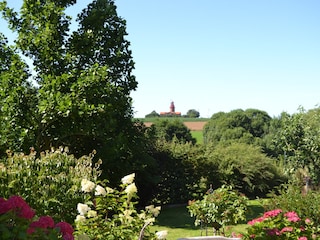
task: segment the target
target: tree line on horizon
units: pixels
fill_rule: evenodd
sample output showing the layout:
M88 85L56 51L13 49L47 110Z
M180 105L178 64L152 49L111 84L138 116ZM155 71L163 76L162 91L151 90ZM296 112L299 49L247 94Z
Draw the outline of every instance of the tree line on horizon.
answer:
M161 114L157 113L154 109L151 113L145 115L145 118L150 118L167 117L175 117L192 118L199 118L200 116L200 112L194 109L189 109L185 115L180 115L172 114L171 112L167 112L163 114Z

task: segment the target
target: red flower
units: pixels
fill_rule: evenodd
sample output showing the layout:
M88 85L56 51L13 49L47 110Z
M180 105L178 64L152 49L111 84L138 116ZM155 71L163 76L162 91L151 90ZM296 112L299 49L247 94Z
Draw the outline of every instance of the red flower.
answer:
M66 240L74 240L74 236L72 234L68 233L67 233L63 235L63 239Z
M73 234L74 231L72 227L69 223L65 222L60 222L55 225L56 228L60 228L59 229L64 239L65 240L72 240L74 239Z
M3 213L7 212L11 210L16 211L18 214L18 216L26 219L30 219L34 217L35 213L35 212L20 196L11 196L8 200L4 202L5 201L1 200L2 204L1 203L2 207L0 207L0 214L1 212Z
M53 221L52 217L48 216L41 216L38 221L35 221L30 224L30 227L47 228L53 228L55 224L54 223L54 219Z

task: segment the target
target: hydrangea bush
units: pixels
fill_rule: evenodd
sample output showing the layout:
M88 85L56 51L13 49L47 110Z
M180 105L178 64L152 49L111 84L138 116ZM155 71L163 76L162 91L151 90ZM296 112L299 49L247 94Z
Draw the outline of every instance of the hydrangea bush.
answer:
M145 210L137 211L136 206L137 202L133 200L137 198L137 188L134 182L135 174L133 173L122 178L120 186L120 190L113 188L102 186L106 184L102 182L95 183L87 179L83 179L81 182L81 189L85 195L85 202L81 202L77 204L78 215L75 220L76 228L75 234L78 239L98 239L109 240L114 239L121 240L121 239L125 240L129 239L133 240L138 239L157 239L156 235L148 230L148 226L154 222L156 217L160 211L160 207L156 207L152 205L146 207ZM160 239L165 239L162 234Z
M200 225L205 228L209 227L213 227L214 231L219 233L222 228L222 233L224 232L224 228L228 225L236 224L242 221L246 220L246 214L248 203L248 198L244 196L239 194L237 191L233 190L231 186L227 186L223 185L223 186L204 196L202 200L190 201L188 208L191 216L195 218L195 224L196 226Z
M32 209L24 199L19 196L12 196L6 200L6 199L0 197L0 231L2 240L30 240L28 239L39 240L47 239L54 240L60 239L69 240L73 240L73 228L69 223L65 222L61 222L55 223L52 217L48 216L43 216L37 217L35 210Z
M41 215L49 215L56 221L62 221L73 222L76 216L76 212L72 210L77 203L84 200L84 196L80 192L79 187L82 179L85 178L95 181L102 172L99 170L100 162L93 164L94 153L78 158L68 153L68 149L61 148L59 149L51 149L51 151L42 152L38 157L36 152L32 152L28 155L8 152L8 157L0 160L0 197L8 198L13 195L18 195L27 201L30 206L37 209L37 213Z
M265 212L261 217L254 219L248 222L249 226L247 229L247 233L243 235L242 239L251 240L286 239L308 240L315 239L319 239L319 229L314 225L313 221L308 218L303 219L299 217L297 213L293 211L286 212L280 209L276 209L269 211Z

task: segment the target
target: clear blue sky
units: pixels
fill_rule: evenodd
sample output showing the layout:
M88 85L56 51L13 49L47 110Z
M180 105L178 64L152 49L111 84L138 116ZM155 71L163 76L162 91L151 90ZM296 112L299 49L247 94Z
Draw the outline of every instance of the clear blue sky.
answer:
M307 110L317 107L320 101L320 0L173 0L115 0L119 15L127 21L127 38L130 42L136 69L134 73L139 84L137 91L132 93L135 116L142 117L151 112L169 111L170 102L174 101L177 110L184 114L190 109L195 109L200 112L201 117L209 117L213 114L220 111L228 112L235 109L254 108L265 111L272 117L278 116L283 110L291 114L297 112L300 106ZM69 12L76 13L90 1L86 0L78 0L77 6L72 8ZM18 0L8 0L9 5L17 4Z

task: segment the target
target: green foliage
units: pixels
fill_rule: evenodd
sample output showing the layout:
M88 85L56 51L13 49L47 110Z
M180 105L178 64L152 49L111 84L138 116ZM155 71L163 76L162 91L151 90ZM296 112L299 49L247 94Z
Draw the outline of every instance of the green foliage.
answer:
M249 109L245 110L237 109L239 110L234 110L228 113L220 112L213 115L204 128L203 132L204 136L205 143L213 143L235 141L242 142L250 144L256 143L260 139L267 133L268 128L271 118L266 112L254 109Z
M79 214L76 219L76 234L80 240L87 236L90 239L97 239L110 240L121 239L125 240L130 239L134 240L141 239L155 239L155 235L149 231L148 225L153 224L160 211L160 207L155 207L152 205L146 207L145 210L138 211L134 199L137 198L137 189L135 183L133 182L135 175L131 174L124 177L120 186L120 190L113 188L101 186L87 180L82 181L82 189L85 193L85 203L78 203L78 208Z
M37 158L34 152L29 155L17 154L11 154L0 162L0 196L8 198L13 195L18 195L22 197L29 203L31 207L37 209L38 214L51 216L57 221L62 221L73 222L76 214L73 210L75 205L83 200L83 196L79 195L78 187L83 177L84 178L96 180L100 174L99 165L93 166L92 160L93 154L76 159L73 155L69 155L61 149L43 153Z
M71 17L66 15L65 10L77 2L73 0L65 1L30 1L24 0L19 13L14 9L8 8L5 1L1 2L0 9L10 28L17 36L14 46L10 47L1 34L0 41L1 79L0 84L0 150L10 149L15 152L28 152L29 148L33 147L39 152L46 150L51 147L68 146L71 152L79 157L90 152L95 149L111 162L124 158L131 152L130 142L135 130L131 120L132 112L130 92L136 89L137 83L132 73L134 65L129 47L130 43L125 39L126 33L125 19L118 17L114 0L95 0L79 13L76 21L78 28L73 32L69 32ZM30 67L21 60L20 54L28 58L31 62ZM29 74L32 70L33 84L29 84Z
M288 115L282 119L281 126L274 138L274 144L282 154L284 159L286 169L288 173L293 172L301 168L308 168L311 179L315 182L319 182L320 170L320 153L319 149L320 143L320 126L319 122L320 114L320 109L315 109L306 113L302 110L298 113L291 115L293 116Z
M160 113L159 115L156 111L152 111L152 112L146 115L145 114L145 118L149 118L160 117Z
M33 119L35 111L36 102L35 91L27 80L29 76L27 66L25 62L21 58L13 47L9 46L6 38L0 32L0 90L0 156L5 154L6 147L11 146L12 149L16 149L20 151L25 145L31 146L32 138L34 138L34 133L30 130L28 126L32 126L34 121Z
M190 199L197 197L206 190L206 184L202 178L202 169L205 168L205 164L206 159L204 156L203 148L199 146L188 143L183 144L175 140L171 142L162 141L158 141L155 145L153 156L156 160L158 165L157 175L153 176L159 179L153 190L154 202L164 204L186 203Z
M313 220L317 226L320 226L320 211L319 207L320 201L320 193L317 191L311 191L311 190L304 194L302 194L302 187L294 184L287 184L280 187L277 192L272 192L269 196L268 201L265 201L264 206L265 210L270 210L279 208L285 211L294 211L302 218L309 218Z
M194 109L191 109L187 111L186 117L193 118L199 118L200 114L199 112Z
M157 121L153 123L146 133L150 135L149 136L159 139L167 141L172 141L175 137L179 141L183 143L188 142L195 143L196 140L192 137L192 135L190 131L183 123L183 122L177 119L171 120L172 121L165 119L160 119Z
M274 163L274 161L261 152L260 148L255 146L242 143L235 143L228 145L221 144L212 149L213 148L207 147L208 162L212 162L213 166L217 166L218 182L225 184L231 185L236 189L249 197L264 196L276 186L278 186L286 180L281 171ZM212 179L212 173L208 172L207 178L211 183L215 183L217 179Z
M218 232L222 227L223 231L226 226L238 223L242 221L246 220L246 214L248 203L248 199L244 196L240 195L237 191L233 190L231 186L227 186L223 185L222 187L217 189L211 193L204 196L202 200L198 200L190 202L188 208L191 216L195 218L195 226L201 225L207 227L212 227Z
M132 73L134 65L129 47L130 43L125 38L127 34L125 20L118 16L116 7L113 0L94 0L78 14L75 25L77 29L72 32L68 31L72 20L66 13L66 8L76 4L75 0L57 1L50 0L46 1L24 0L20 11L8 8L5 1L1 2L0 9L10 28L17 35L13 47L9 46L4 36L0 34L0 107L0 154L4 155L6 150L28 153L31 146L38 152L46 151L52 147L64 146L69 148L70 153L80 157L96 150L95 161L103 159L102 166L104 177L109 179L112 185L116 185L120 177L132 171L137 172L137 180L145 196L153 183L154 162L149 155L141 126L132 121L133 112L130 93L136 89L138 83ZM30 61L30 67L21 60L21 55ZM32 72L32 78L28 75Z

